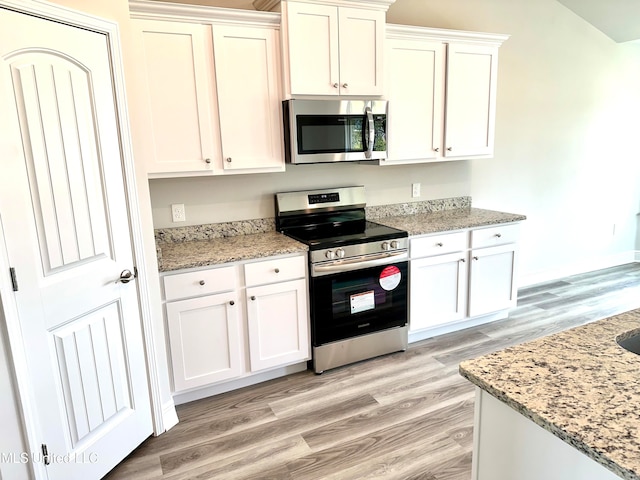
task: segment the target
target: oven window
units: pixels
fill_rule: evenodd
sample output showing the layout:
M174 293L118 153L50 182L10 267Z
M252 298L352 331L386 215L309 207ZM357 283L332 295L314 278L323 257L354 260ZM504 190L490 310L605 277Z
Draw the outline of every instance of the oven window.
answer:
M311 278L312 321L313 346L407 324L407 262L400 262L395 264L364 269Z
M364 117L360 115L297 115L296 120L297 126L298 154L358 152L364 152L364 142L363 133Z

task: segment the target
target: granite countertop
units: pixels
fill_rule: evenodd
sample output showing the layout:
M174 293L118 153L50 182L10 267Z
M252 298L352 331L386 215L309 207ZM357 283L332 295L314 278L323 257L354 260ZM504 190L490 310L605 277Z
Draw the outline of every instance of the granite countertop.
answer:
M157 245L159 270L163 272L196 267L206 266L249 259L304 252L308 251L308 246L292 239L278 232L267 232L190 241L161 243Z
M374 221L387 226L405 230L412 236L455 230L521 221L527 218L523 215L469 207L467 208L458 208L431 212L375 218Z
M459 368L462 376L523 415L623 478L630 480L640 480L640 356L627 351L617 344L616 338L626 338L640 331L640 309L638 309L519 345L472 360L462 362Z

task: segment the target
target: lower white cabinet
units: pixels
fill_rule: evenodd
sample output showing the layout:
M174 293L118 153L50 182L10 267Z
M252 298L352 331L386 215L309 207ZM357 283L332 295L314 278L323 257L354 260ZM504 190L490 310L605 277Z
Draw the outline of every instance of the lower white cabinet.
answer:
M451 324L458 323L507 310L515 305L517 300L517 287L516 280L518 224L514 223L483 228L415 237L410 240L410 303L409 312L411 333L431 330Z
M255 373L308 360L310 355L309 319L307 295L306 255L290 256L166 274L163 278L166 317L172 368L174 393L215 384L251 375Z
M307 289L305 279L246 288L249 337L250 365L253 372L308 358L310 346L308 326L307 322L301 322L299 318L306 318L307 306Z
M240 320L239 307L235 291L219 294L166 303L166 309L169 333L174 385L176 391L184 390L237 377L242 374L242 352L240 336Z

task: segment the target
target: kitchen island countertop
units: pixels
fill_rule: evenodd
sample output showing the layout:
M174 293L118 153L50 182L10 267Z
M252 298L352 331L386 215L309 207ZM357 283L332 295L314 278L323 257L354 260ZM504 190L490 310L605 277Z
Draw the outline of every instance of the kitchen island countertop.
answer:
M627 351L617 344L616 338L626 338L640 331L640 309L638 309L568 330L461 363L459 368L461 375L491 395L624 479L640 480L640 356Z

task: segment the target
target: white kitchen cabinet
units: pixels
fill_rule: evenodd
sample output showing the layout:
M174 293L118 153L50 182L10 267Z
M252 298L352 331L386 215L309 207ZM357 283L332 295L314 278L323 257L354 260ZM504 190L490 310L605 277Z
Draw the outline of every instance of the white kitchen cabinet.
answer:
M283 50L285 54L285 93L287 97L302 95L365 95L379 96L383 95L385 12L393 1L383 2L371 2L370 8L358 8L315 2L283 1L281 5L283 32Z
M218 294L178 301L167 302L166 309L173 375L174 391L180 391L238 377L242 372L242 353L239 322L241 318L236 292Z
M519 227L516 223L415 237L410 239L410 289L409 304L410 334L414 334L413 342L423 333L439 334L456 329L450 325L467 326L506 316L509 308L515 306L517 298L516 274Z
M285 170L282 138L280 37L278 15L259 12L247 12L216 8L163 4L150 6L146 3L132 1L130 5L132 10L132 24L139 41L139 57L146 74L146 116L149 125L144 158L147 172L151 178L179 176L280 172Z
M173 376L174 393L178 394L193 389L242 379L264 371L307 361L310 357L310 346L306 254L242 262L194 270L173 272L163 275L164 299Z
M228 26L213 26L213 42L216 71L223 165L225 172L255 171L284 171L284 162L280 84L279 32L274 29Z
M434 256L411 261L410 282L411 286L410 297L410 330L416 331L462 319L466 316L467 278L466 252L462 251L458 253Z
M497 75L498 47L509 36L392 25L387 27L387 53L389 65L387 95L389 102L389 158L379 163L384 165L433 162L471 158L487 158L493 156Z
M296 280L254 287L246 288L247 304L247 315L249 334L249 342L250 364L253 372L296 361L303 361L309 359L310 347L307 317L307 291L305 279Z
M198 24L133 19L132 23L141 51L142 58L140 67L145 74L146 90L148 154L145 159L147 173L210 172L221 169L221 155L216 92L213 71L212 39L210 26Z
M519 224L504 225L473 230L471 234L471 249L469 253L469 283L469 316L476 316L514 307L517 301L516 267L517 263L517 241L519 233Z

